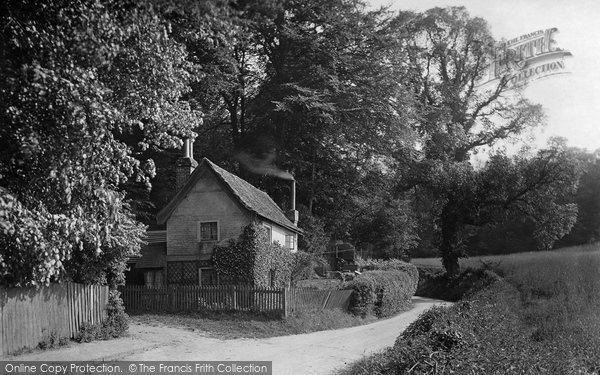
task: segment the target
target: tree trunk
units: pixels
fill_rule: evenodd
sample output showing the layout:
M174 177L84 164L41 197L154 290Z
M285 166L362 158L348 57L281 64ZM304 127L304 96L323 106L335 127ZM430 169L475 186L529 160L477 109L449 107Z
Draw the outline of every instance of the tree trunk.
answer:
M439 248L443 265L447 273L451 275L455 275L459 273L460 269L459 260L459 252L457 251L458 239L460 228L459 218L456 214L451 203L447 203L444 208L441 216L442 240Z

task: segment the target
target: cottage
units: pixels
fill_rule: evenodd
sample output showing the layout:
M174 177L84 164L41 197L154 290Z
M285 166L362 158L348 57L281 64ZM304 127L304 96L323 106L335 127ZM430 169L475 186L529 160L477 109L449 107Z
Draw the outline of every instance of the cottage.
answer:
M190 142L186 140L183 157L177 162L177 180L179 187L177 192L170 202L157 215L157 224L166 224L166 231L148 232L148 244L145 248L141 258L136 260L135 268L143 271L146 285L168 284L173 285L210 285L218 282L211 260L213 249L217 243L237 238L244 227L254 220L258 220L268 231L272 242L277 242L294 253L297 249L298 234L302 232L298 227L298 213L294 208L295 186L291 181L291 210L285 214L269 196L246 181L216 165L205 157L199 164L193 159Z

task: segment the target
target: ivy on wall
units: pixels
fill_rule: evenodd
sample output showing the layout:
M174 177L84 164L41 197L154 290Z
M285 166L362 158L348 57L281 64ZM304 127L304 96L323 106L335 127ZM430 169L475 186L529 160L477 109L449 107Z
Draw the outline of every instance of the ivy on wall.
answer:
M266 229L257 222L252 222L244 228L237 241L232 240L225 246L217 246L213 253L213 263L221 283L228 284L249 284L259 287L285 287L290 283L293 254L278 244L271 243Z

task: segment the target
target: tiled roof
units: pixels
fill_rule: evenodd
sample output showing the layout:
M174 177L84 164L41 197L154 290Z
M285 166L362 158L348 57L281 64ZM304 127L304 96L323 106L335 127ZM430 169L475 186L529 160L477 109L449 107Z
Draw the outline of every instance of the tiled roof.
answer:
M282 226L290 228L297 228L284 214L278 206L271 198L268 194L258 189L246 181L218 166L205 158L204 160L218 175L223 181L230 188L232 192L246 208L262 217Z
M200 164L192 174L182 189L177 193L173 199L158 215L158 223L164 223L175 209L180 201L184 198L186 194L196 182L200 174L202 169L207 168L213 171L219 179L229 190L235 197L243 207L263 218L277 224L296 232L303 232L299 228L290 221L268 194L258 189L246 181L220 167L213 163L205 157Z

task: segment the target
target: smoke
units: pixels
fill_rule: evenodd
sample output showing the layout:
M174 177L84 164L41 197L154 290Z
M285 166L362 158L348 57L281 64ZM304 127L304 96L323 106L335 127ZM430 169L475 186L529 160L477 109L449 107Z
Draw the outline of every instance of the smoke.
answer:
M267 153L265 158L260 158L250 154L245 151L239 151L234 157L243 167L253 173L258 174L271 176L286 180L294 181L293 175L276 167L273 163L276 156L274 151Z

